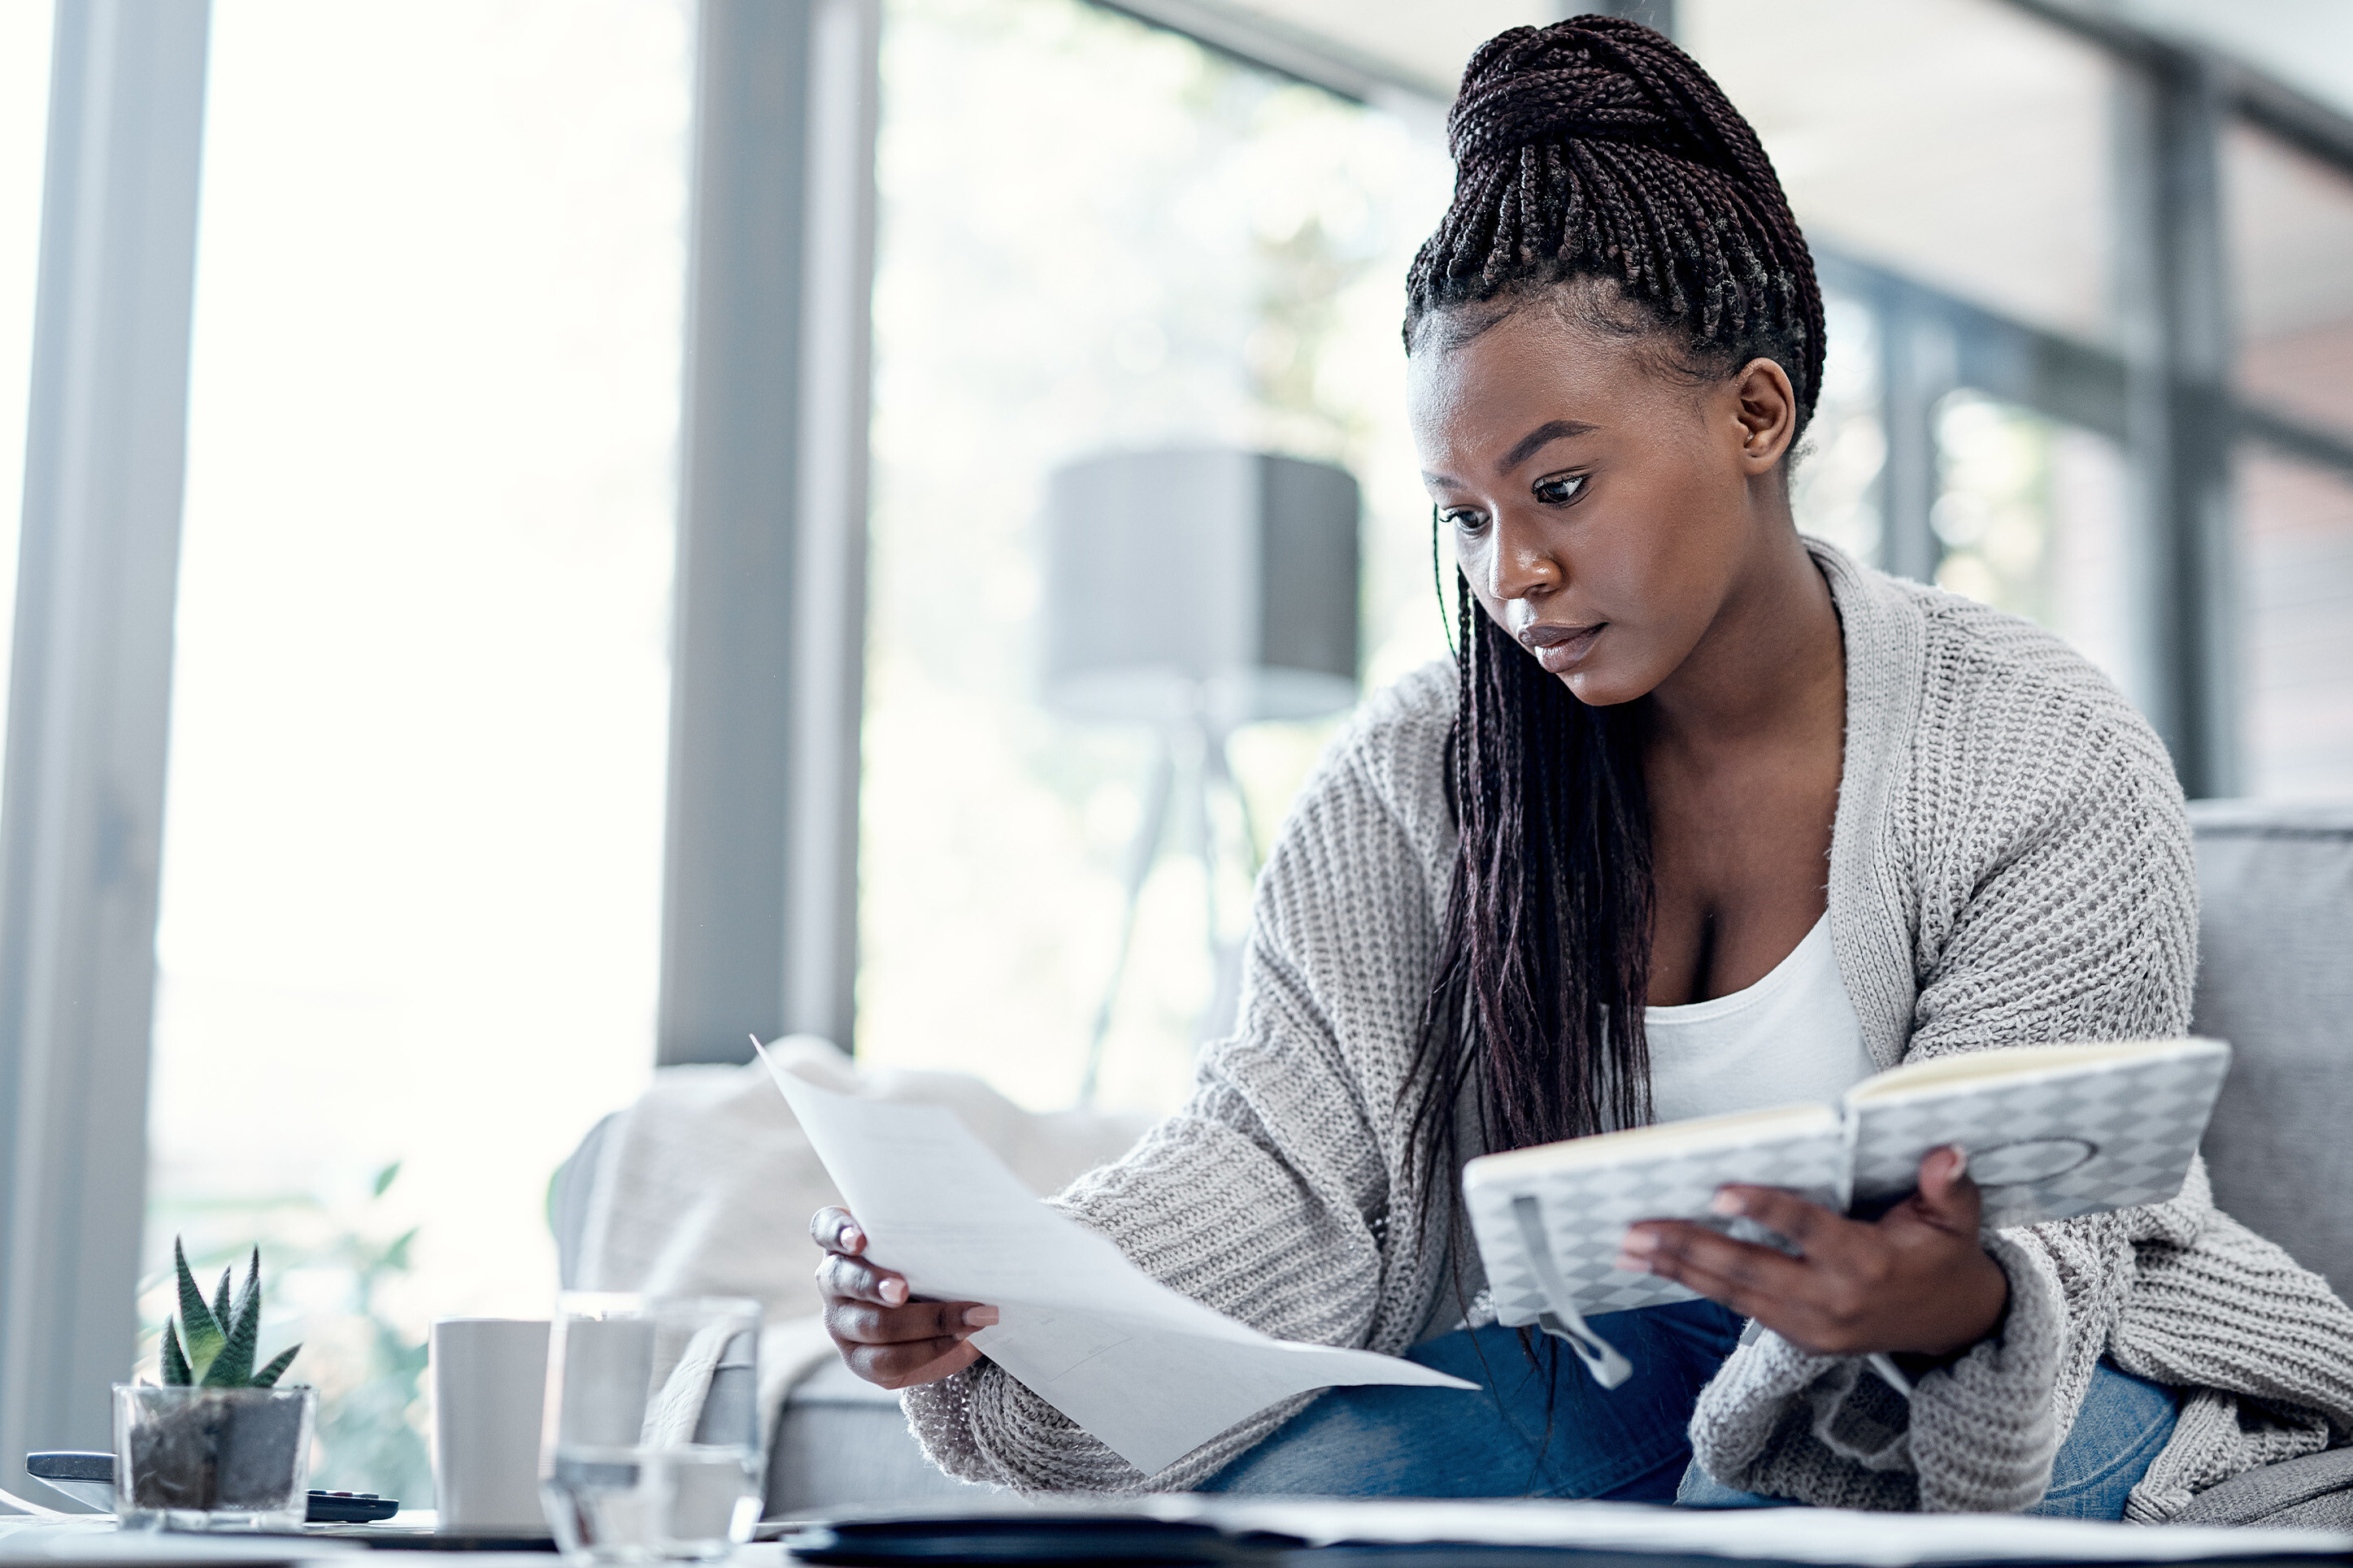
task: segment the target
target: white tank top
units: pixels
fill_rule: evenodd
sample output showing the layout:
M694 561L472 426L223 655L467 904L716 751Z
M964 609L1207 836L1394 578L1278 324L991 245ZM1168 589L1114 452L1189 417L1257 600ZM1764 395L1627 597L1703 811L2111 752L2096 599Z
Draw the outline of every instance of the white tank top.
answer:
M1854 1084L1876 1071L1841 978L1826 913L1786 958L1757 984L1729 995L1684 1005L1644 1008L1654 1121L1661 1122L1806 1102L1833 1103ZM1419 1338L1427 1341L1461 1324L1465 1303L1485 1289L1483 1267L1464 1226L1461 1249L1450 1248L1448 1277L1441 1279ZM1457 1142L1463 1159L1481 1152L1475 1086L1457 1100Z
M1685 1005L1645 1007L1653 1120L1662 1122L1810 1101L1831 1102L1876 1070L1841 979L1826 913L1786 958L1757 983L1731 994Z

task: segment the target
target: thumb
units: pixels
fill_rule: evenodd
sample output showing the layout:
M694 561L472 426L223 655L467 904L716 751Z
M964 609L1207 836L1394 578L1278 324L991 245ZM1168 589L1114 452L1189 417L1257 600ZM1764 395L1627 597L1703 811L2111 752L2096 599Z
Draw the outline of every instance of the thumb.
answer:
M1915 1203L1922 1215L1941 1227L1972 1236L1978 1228L1982 1206L1981 1190L1968 1173L1968 1160L1966 1149L1957 1143L1933 1149L1922 1159Z

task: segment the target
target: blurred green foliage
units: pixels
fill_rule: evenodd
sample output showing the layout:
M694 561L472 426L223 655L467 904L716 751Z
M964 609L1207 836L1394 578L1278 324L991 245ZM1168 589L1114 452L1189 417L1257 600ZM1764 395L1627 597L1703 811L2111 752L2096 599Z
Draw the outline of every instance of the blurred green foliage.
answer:
M433 1505L423 1382L428 1357L424 1326L402 1310L401 1290L415 1269L410 1257L418 1229L395 1227L385 1198L400 1174L397 1162L375 1171L364 1195L340 1199L313 1193L179 1201L164 1193L151 1205L150 1236L184 1235L190 1264L200 1272L239 1260L258 1243L274 1258L262 1308L274 1331L298 1334L302 1341L305 1380L320 1388L321 1402L310 1485L319 1489L374 1491L417 1509ZM141 1281L142 1368L153 1368L160 1356L163 1324L177 1303L175 1272L167 1258Z

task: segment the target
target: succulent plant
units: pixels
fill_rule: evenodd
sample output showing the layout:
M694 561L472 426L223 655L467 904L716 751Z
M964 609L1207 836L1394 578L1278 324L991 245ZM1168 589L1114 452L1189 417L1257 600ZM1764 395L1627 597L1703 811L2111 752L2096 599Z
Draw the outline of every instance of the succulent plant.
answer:
M177 1325L167 1319L163 1338L163 1381L166 1385L229 1388L274 1386L301 1347L290 1347L257 1371L255 1365L261 1304L258 1247L253 1252L245 1285L231 1302L232 1267L224 1269L214 1300L208 1304L191 1272L178 1237L174 1247L180 1309Z

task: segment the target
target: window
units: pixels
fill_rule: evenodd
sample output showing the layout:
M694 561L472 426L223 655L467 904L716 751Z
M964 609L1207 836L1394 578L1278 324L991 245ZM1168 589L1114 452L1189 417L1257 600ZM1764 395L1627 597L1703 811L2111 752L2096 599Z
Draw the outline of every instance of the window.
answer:
M1940 490L1931 519L1945 552L1936 573L1937 584L2057 630L2129 689L2129 631L2126 621L2125 503L2122 455L2113 441L1966 388L1941 401L1936 418Z
M2223 140L2222 159L2234 319L2240 334L2237 376L2242 397L2331 430L2353 443L2353 172L2327 165L2242 124L2232 128Z
M1813 0L1775 8L1768 23L1730 0L1684 0L1683 40L1758 130L1825 273L1830 349L1823 396L1792 498L1800 525L1891 569L1932 575L1939 584L2056 628L2121 680L2131 679L2123 558L2126 514L2121 455L2113 440L2057 420L2030 404L2037 333L2105 347L2116 338L2111 119L2117 68L2100 50L1996 0L1939 0L1895 9L1856 0ZM1890 440L1913 442L1919 465L1909 493L1890 494ZM1886 385L1890 350L1903 350L1905 384ZM2008 373L2000 385L1971 384L1989 368Z
M2257 440L2242 443L2237 465L2238 604L2246 789L2264 795L2342 795L2353 772L2353 459L2327 468ZM2259 412L2280 416L2353 454L2353 281L2345 262L2353 252L2353 173L2326 164L2242 124L2229 131L2221 148L2234 315L2239 332L2238 394Z
M147 1263L158 1283L176 1233L207 1263L258 1238L276 1291L271 1331L311 1344L308 1373L326 1390L319 1484L429 1497L416 1397L427 1319L463 1311L543 1314L554 1262L542 1207L551 1173L598 1116L628 1100L652 1066L689 79L689 9L681 0L434 0L318 6L302 0L216 0L161 922Z
M2115 66L2101 51L1999 0L1918 0L1894 6L1873 0L1785 0L1763 12L1741 0L1683 0L1677 11L1680 37L1757 129L1811 242L1837 247L2024 322L2092 341L2112 337L2114 226L2108 127Z
M2294 460L2259 444L2242 444L2236 474L2240 580L2246 794L2343 797L2353 771L2353 474Z
M1791 501L1799 526L1872 563L1882 559L1883 472L1886 453L1879 357L1879 323L1870 307L1853 299L1826 289L1824 299L1827 344L1823 376L1813 419L1793 460Z
M1407 263L1444 207L1451 177L1442 147L1394 118L1234 62L1180 37L1072 0L892 0L884 31L869 689L865 733L859 1051L876 1063L979 1070L1034 1105L1067 1105L1077 1085L1118 929L1124 850L1138 816L1151 742L1145 732L1088 729L1050 717L1035 701L1044 481L1057 464L1109 448L1217 441L1343 462L1365 489L1365 672L1378 684L1445 648L1430 581L1429 513L1403 427L1402 297ZM1213 987L1198 870L1171 855L1146 889L1138 943L1113 1023L1102 1089L1106 1101L1165 1106L1184 1091L1197 1017ZM1238 737L1232 754L1262 831L1271 830L1328 727L1267 727ZM1229 920L1247 903L1239 885L1219 894Z

